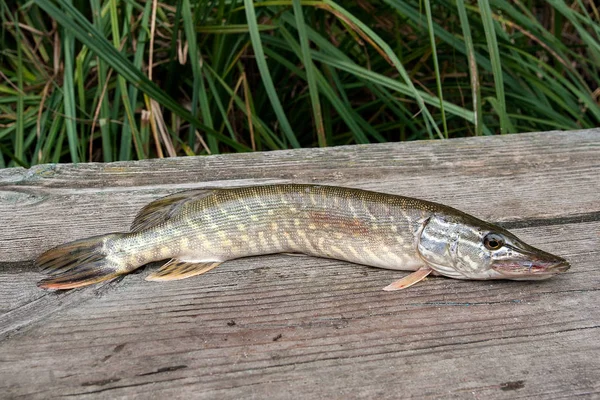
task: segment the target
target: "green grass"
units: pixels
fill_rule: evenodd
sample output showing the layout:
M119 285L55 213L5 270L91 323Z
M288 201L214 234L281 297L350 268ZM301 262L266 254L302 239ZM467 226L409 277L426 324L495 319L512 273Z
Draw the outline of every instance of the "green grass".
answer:
M598 127L600 122L600 11L593 1L581 1L429 0L334 1L330 0L212 0L143 1L92 0L33 0L26 2L0 2L0 168L52 162L112 161L174 156L471 136Z

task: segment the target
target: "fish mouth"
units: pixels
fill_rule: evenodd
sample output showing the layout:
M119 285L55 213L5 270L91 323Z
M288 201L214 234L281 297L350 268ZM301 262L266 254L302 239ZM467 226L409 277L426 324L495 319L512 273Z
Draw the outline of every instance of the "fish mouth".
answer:
M566 261L562 261L550 267L551 271L556 273L560 273L565 272L570 269L570 264Z
M490 267L510 279L542 279L550 277L560 273L566 272L570 268L570 264L565 259L560 259L556 260L515 260L497 261Z

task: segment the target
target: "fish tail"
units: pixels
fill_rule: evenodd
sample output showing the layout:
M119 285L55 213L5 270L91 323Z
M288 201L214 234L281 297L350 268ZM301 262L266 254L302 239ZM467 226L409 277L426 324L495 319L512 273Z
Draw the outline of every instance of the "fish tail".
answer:
M120 260L108 256L108 248L111 242L125 235L117 233L92 237L75 241L55 247L45 252L36 259L35 265L50 276L38 282L38 286L45 289L70 289L85 286L114 278L129 271L124 259Z

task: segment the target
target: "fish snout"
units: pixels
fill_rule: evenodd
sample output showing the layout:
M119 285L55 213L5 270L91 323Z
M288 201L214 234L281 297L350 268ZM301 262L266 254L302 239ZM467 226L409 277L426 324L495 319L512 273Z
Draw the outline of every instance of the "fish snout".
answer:
M534 270L540 273L551 274L555 274L567 271L570 267L569 262L563 258L547 253L541 253L531 258Z
M492 268L509 279L543 279L567 271L570 267L570 263L563 258L546 253L542 253L534 256L525 257L518 259L498 260L492 264Z
M548 267L548 271L550 272L559 273L565 272L571 268L570 263L563 259L560 259L562 260Z

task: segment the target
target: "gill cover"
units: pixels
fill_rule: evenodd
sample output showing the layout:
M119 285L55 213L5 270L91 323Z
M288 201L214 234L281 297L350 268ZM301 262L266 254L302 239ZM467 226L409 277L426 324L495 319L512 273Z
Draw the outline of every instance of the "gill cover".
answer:
M420 257L434 270L441 275L461 279L482 279L489 278L492 276L482 276L482 272L488 270L491 260L489 253L481 251L479 230L447 216L434 214L423 223L417 247Z

